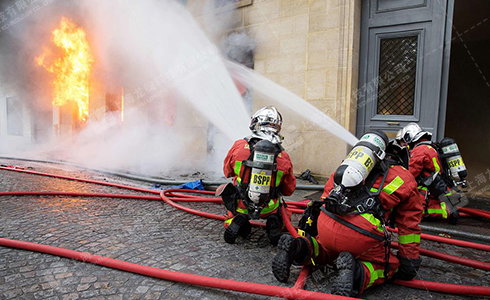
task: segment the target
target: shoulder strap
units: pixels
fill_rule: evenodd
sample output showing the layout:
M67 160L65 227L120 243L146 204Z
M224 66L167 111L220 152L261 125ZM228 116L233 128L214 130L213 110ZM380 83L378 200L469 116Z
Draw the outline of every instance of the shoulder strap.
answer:
M377 164L368 176L365 186L368 191L369 196L378 196L380 193L389 171L389 168L393 165L397 165L396 161L390 159L386 159ZM382 181L378 190L379 191L373 192L370 191L379 176L383 176Z

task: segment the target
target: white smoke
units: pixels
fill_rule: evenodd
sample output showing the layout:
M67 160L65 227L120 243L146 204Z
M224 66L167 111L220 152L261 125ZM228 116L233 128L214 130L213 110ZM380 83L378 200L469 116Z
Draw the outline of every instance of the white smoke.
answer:
M28 23L18 29L33 57L42 53L41 43L49 43L49 34L66 14L78 25L86 29L96 60L94 80L99 81L106 92L117 92L124 86L125 105L124 122L120 121L120 113L91 113L90 119L82 131L65 140L58 139L38 141L34 147L41 150L27 149L25 156L41 155L50 158L59 158L96 167L131 171L148 174L161 174L168 170L182 173L194 170L220 170L225 147L214 153L213 165L209 165L207 131L210 123L222 133L220 137L229 148L233 140L248 135L249 114L224 64L218 49L205 34L187 10L175 1L140 0L136 1L104 0L73 1L68 9L61 9L56 5L47 6ZM49 105L48 81L41 77L37 96ZM45 33L33 43L29 43L29 31L33 25ZM217 32L216 23L210 32Z
M222 39L222 46L223 52L227 58L233 61L244 65L249 68L253 68L253 54L256 45L255 40L250 37L244 32L233 32L226 37Z

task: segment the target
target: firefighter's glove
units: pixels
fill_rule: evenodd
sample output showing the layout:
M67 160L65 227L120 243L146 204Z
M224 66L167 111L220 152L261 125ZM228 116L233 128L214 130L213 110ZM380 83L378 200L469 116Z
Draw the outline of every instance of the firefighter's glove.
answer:
M308 203L308 205L306 206L311 207L315 209L319 209L324 203L324 201L312 200Z
M433 182L429 185L427 185L429 189L430 194L436 197L441 197L439 196L444 195L447 193L448 187L446 183L440 174L436 173Z
M412 280L416 276L420 266L422 260L421 258L415 259L410 259L402 256L398 253L397 257L398 257L400 264L398 270L395 275L395 279L406 280Z
M452 213L457 210L457 206L461 207L466 205L467 203L468 205L468 201L467 197L453 191L439 197L440 200L447 204L448 208L449 206L450 213Z
M229 184L223 184L218 187L215 194L218 196L222 197L225 207L234 214L236 213L236 202L240 195L238 190L236 186L235 186L231 183L227 183Z
M318 233L317 228L317 220L320 213L320 208L323 204L325 202L321 201L309 201L309 202L299 222L299 229L304 231L309 234L315 237Z

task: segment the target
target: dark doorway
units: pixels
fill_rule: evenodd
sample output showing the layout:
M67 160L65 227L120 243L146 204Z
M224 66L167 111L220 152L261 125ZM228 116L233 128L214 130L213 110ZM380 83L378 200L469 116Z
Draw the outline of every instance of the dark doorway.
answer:
M471 192L482 193L482 196L490 197L490 190L486 191L490 185L490 132L489 128L490 96L490 0L455 0L450 62L446 120L445 127L445 135L454 138L457 142L468 170Z

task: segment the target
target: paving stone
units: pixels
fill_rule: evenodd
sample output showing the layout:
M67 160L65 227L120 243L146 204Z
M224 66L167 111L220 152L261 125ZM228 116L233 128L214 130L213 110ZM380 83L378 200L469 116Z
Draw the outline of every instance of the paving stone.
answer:
M78 293L69 293L71 294L66 294L62 296L62 300L75 300L80 298L78 297L80 297Z
M78 285L76 289L80 292L80 291L84 291L90 288L91 285L89 284L81 284L79 285Z
M23 293L23 291L22 290L17 288L18 289L13 289L3 292L3 297L5 297L5 299L13 299L22 295Z
M61 279L73 276L73 273L69 272L65 272L67 273L62 273L55 275L55 279Z
M290 283L281 284L276 281L270 269L270 263L276 252L269 244L264 229L254 228L248 240L239 237L236 244L230 245L223 241L223 222L191 215L175 209L159 201L101 198L53 197L49 196L31 197L6 196L0 199L0 236L71 249L166 269L180 270L187 273L260 283L292 287L301 269L292 267ZM133 274L78 261L32 252L0 247L0 299L108 299L112 300L137 299L270 299L267 297L191 286ZM0 190L18 191L25 190L29 191L44 190L49 191L115 193L148 195L140 192L0 170ZM490 286L490 272L476 272L472 269L424 257L419 279L484 286ZM361 297L369 299L471 299L467 297L430 293L389 284L366 291ZM36 164L34 170L145 187L150 184L90 172L70 169L65 171L59 166ZM485 252L423 241L422 247L489 262L490 258ZM307 290L329 292L329 277L325 273L322 280L307 279ZM221 205L193 203L184 203L189 207L223 215L226 211ZM27 166L27 162L14 162L15 164ZM0 164L14 163L0 159Z
M92 283L96 281L97 279L97 277L93 276L90 276L86 277L82 277L80 283L84 284L85 283Z
M35 284L35 285L24 287L22 289L24 293L31 293L41 290L41 285L39 284Z
M34 298L37 299L46 299L46 298L54 296L54 289L49 289L47 290L39 291L34 293Z
M149 287L147 286L138 286L135 291L136 293L141 294L146 293L149 289Z
M97 290L87 290L89 291L84 291L80 293L81 298L91 298L99 295L99 291Z

